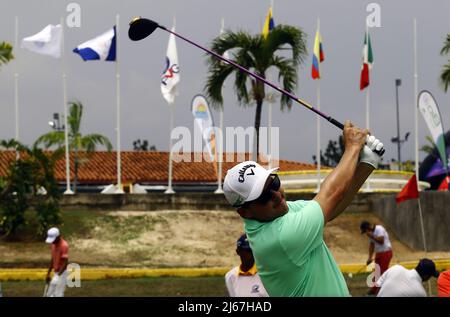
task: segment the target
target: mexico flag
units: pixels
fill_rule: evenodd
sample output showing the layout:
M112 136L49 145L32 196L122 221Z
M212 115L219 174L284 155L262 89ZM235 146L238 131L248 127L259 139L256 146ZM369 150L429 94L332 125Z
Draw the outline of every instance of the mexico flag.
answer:
M363 56L363 63L361 71L360 86L360 90L362 90L366 87L369 86L370 81L369 78L369 71L372 67L373 61L373 54L371 45L370 36L368 32L366 32L365 35L364 39Z

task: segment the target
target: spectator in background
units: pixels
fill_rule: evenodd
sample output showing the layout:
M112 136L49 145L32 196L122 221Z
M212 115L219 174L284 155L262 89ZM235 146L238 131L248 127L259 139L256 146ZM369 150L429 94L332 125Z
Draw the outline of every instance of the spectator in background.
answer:
M422 283L429 280L432 277L437 277L440 275L436 270L435 263L429 259L421 259L415 269L409 270L400 265L396 265L387 270L378 280L376 283L380 288L377 297L426 297L427 295Z
M226 286L230 297L268 297L268 295L257 272L256 266L252 251L245 233L237 241L236 253L240 256L241 264L235 267L225 274L225 278Z
M362 221L360 225L361 234L366 234L369 239L369 255L366 264L368 265L375 260L375 265L379 265L379 277L389 268L389 264L391 260L393 255L392 248L388 233L384 227L380 225L371 224L370 222L366 221ZM376 295L379 289L375 286L369 291L369 295Z
M437 282L438 292L438 296L441 297L450 297L450 270L448 270L443 272L442 272L439 277Z
M66 241L61 236L58 228L55 227L48 230L47 236L46 243L51 244L51 259L49 268L47 273L46 282L50 283L46 297L64 297L64 292L65 290L68 273L66 269L68 264L68 245ZM52 279L50 279L50 274L53 269L54 275Z

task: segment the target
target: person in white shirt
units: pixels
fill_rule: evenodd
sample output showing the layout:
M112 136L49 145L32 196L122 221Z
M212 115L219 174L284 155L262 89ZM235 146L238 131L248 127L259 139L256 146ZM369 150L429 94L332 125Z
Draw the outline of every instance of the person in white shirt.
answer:
M269 296L262 283L257 271L256 265L250 245L247 238L246 234L243 234L237 241L236 253L240 256L241 264L228 271L225 276L225 282L230 297L267 297Z
M372 224L367 221L362 221L360 225L361 234L366 234L369 239L369 255L366 264L368 265L375 260L375 265L378 266L376 269L380 276L389 268L389 264L393 256L392 247L388 234L386 230L383 226L379 225ZM379 289L379 288L375 286L371 288L368 294L371 295L376 295Z
M435 263L429 259L421 259L415 269L409 270L400 265L396 265L387 270L378 280L376 283L380 288L377 297L426 297L427 295L422 283L428 280L432 277L438 277L440 273L436 271Z

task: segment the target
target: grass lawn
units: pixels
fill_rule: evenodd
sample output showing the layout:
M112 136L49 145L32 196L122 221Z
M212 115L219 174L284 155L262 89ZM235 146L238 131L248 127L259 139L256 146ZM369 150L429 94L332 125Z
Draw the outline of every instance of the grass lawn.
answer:
M94 297L123 296L139 297L143 296L160 297L178 296L183 297L191 297L195 296L202 297L219 297L228 296L224 281L224 277L219 276L215 277L198 277L194 278L172 277L143 278L131 279L115 279L88 281L81 281L81 288L66 288L65 296L69 297L74 296ZM7 297L24 296L31 296L38 297L42 296L45 285L44 281L28 281L24 282L2 282L3 296Z
M224 297L228 296L223 276L217 276L215 277L196 277L192 278L174 277L141 278L135 279L114 279L91 281L81 281L81 288L66 288L65 296L72 297L70 296L98 297L119 296L142 297L148 296L153 297ZM38 297L42 296L45 285L43 281L25 281L23 282L2 282L3 296L7 297L26 296ZM366 283L367 274L360 274L352 278L346 277L346 281L350 291L353 297L365 296L368 290ZM436 278L431 280L432 295L436 297ZM424 287L428 290L428 283L424 283Z

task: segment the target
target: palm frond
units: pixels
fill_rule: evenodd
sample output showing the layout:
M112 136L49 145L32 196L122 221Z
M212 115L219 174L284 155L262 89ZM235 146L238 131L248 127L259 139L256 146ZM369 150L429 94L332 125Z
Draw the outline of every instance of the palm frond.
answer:
M234 67L230 65L211 65L210 63L208 71L209 75L204 89L208 98L210 99L211 104L213 108L221 108L223 103L222 88L225 81L228 77L234 70Z
M445 41L444 40L444 45L440 52L441 55L445 55L450 52L450 34L447 34L447 37Z
M0 147L2 147L6 149L15 149L13 150L27 152L29 151L28 147L23 144L20 142L14 139L11 139L7 140L0 140Z
M283 84L283 89L287 91L292 93L296 88L298 79L297 68L291 59L287 59L283 57L275 56L273 59L273 65L277 68L279 72L278 78L279 82L281 80ZM287 95L283 94L281 96L281 108L283 111L286 106L290 108L292 104L292 101Z
M267 58L271 58L277 51L283 48L287 45L291 48L292 52L292 59L295 66L303 63L307 55L307 50L306 43L307 35L301 29L292 26L282 25L277 25L269 34L266 41L263 42L264 49L262 51L267 54Z
M84 149L88 152L93 152L96 150L96 146L99 145L105 146L108 151L112 151L112 145L109 140L109 139L99 134L89 134L80 138L80 149Z
M444 91L447 92L449 84L450 84L450 60L449 60L448 64L444 65L442 71L440 75L440 81L441 83L444 87Z
M64 146L65 140L65 136L63 131L52 131L50 132L45 134L41 136L34 142L33 147L38 147L42 145L47 149L53 146L56 146L57 148L62 147Z
M237 98L240 104L245 106L249 103L250 99L249 90L250 92L252 87L248 88L249 82L252 82L253 77L242 71L236 70L234 89L237 95ZM258 63L253 52L255 50L254 47L251 51L250 49L246 50L242 49L238 51L236 55L235 55L237 63L250 71L256 72L257 64Z
M81 120L83 113L83 106L81 102L77 101L71 101L73 102L69 102L70 107L69 110L69 115L67 119L70 130L70 134L74 135L75 136L80 133L80 128Z
M6 42L2 42L1 44L0 42L0 65L3 64L5 64L11 60L14 59L14 55L12 53L13 48L12 45Z

